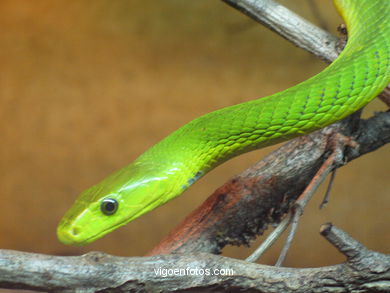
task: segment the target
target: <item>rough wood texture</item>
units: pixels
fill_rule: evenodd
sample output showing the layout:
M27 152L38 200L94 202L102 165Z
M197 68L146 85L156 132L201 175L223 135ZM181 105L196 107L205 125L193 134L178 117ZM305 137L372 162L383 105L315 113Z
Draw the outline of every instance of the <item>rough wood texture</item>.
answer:
M20 288L56 292L135 292L228 292L243 292L242 290L251 289L247 292L388 292L390 275L390 257L368 250L362 245L337 228L327 224L322 229L322 234L347 257L347 262L343 264L321 268L299 269L275 267L255 264L235 259L203 253L193 254L176 254L147 257L136 257L132 258L118 257L98 252L91 252L82 256L75 257L71 256L63 257L4 250L0 251L0 286L4 288ZM213 274L222 270L228 274L222 276ZM155 273L160 269L163 274Z

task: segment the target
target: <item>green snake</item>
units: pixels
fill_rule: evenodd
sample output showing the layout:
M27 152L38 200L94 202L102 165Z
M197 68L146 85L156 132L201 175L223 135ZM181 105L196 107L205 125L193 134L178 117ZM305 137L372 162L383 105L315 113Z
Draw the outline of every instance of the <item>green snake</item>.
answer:
M75 203L62 219L57 230L58 239L65 244L84 245L92 242L119 227L150 211L183 193L189 186L216 166L237 155L312 132L342 119L363 107L378 95L390 81L390 0L334 0L336 6L347 26L349 39L346 46L338 58L323 71L311 78L293 87L270 96L231 106L206 114L186 124L146 151L133 162L82 193Z

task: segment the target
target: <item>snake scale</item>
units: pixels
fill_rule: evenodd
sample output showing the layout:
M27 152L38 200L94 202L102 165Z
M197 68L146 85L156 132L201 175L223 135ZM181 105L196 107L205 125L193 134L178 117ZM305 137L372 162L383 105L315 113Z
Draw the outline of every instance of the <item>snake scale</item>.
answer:
M65 215L58 226L57 234L61 242L66 244L85 245L178 196L193 183L216 166L237 155L312 132L342 119L360 109L377 96L390 81L390 0L334 0L336 7L346 22L349 38L346 46L338 58L323 71L302 83L270 96L231 106L209 113L190 122L174 132L145 152L132 163L82 193L72 207Z

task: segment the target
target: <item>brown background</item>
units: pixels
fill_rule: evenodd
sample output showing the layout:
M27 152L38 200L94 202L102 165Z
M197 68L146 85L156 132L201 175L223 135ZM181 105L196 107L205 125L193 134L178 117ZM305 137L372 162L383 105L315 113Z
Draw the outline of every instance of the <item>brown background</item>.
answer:
M42 1L2 0L0 4L0 205L0 248L55 254L80 254L93 249L126 256L143 255L223 182L269 152L271 148L241 156L216 169L179 198L85 248L67 247L57 241L55 231L58 221L82 190L94 184L114 170L128 163L150 146L181 125L202 114L225 106L273 93L291 86L319 72L325 66L321 62L219 1L200 0L194 1L173 0L157 1L148 0ZM318 235L319 225L331 220L375 251L390 252L388 226L389 222L390 150L388 146L352 163L339 171L329 206L323 211L316 208L323 194L323 188L303 217L298 234L285 265L292 266L317 266L343 261L342 257ZM331 1L321 1L319 8L333 30L341 22L333 8ZM313 19L307 1L294 1L292 8L309 19ZM224 254L242 258L251 253L249 248L228 248ZM274 263L278 252L278 246L265 256L263 263ZM366 112L383 108L379 102L374 102Z

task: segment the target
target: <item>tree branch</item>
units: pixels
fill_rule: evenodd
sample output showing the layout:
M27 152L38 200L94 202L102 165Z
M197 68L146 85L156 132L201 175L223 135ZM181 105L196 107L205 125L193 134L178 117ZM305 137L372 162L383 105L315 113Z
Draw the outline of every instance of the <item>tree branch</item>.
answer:
M339 39L331 34L316 26L273 0L221 0L224 2L245 14L256 21L262 24L291 42L298 47L303 49L313 54L326 62L330 63L337 58L338 54Z
M390 256L370 251L339 229L328 224L323 227L321 233L347 257L347 262L343 264L319 268L302 269L282 268L255 264L235 259L203 253L199 254L176 254L147 257L118 257L98 252L91 252L81 256L53 256L6 250L0 250L0 287L7 288L18 288L56 292L67 292L71 291L84 292L184 292L227 292L238 292L250 288L252 292L354 292L384 292L390 288Z

